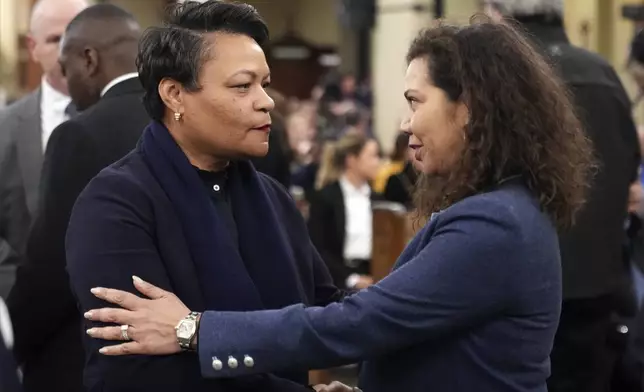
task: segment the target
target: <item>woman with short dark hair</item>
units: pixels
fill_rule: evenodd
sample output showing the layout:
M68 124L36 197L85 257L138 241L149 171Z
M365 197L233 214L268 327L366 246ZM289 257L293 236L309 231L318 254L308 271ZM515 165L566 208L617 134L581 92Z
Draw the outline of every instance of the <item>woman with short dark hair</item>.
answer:
M295 305L279 310L240 312L207 311L201 314L197 347L203 376L217 378L296 368L317 368L363 360L360 385L366 391L480 391L545 392L550 369L549 359L561 308L561 269L557 229L570 226L583 203L593 163L591 146L574 112L567 92L550 67L526 39L507 24L479 23L463 27L444 25L421 32L410 47L404 93L411 112L404 126L410 137L414 165L420 172L416 201L417 212L428 221L403 252L390 275L374 285L323 308ZM137 288L153 300L142 299L127 293L105 289L96 290L96 296L121 305L124 309L95 309L86 318L130 324L137 331L130 342L104 350L105 354L170 354L180 350L176 342L155 326L179 321L154 310L168 308L184 314L189 309L173 296L135 278ZM244 353L254 358L254 367L218 366L229 356ZM121 341L117 326L88 331L94 337Z
M273 102L265 90L271 80L263 49L268 41L268 29L254 8L248 5L211 1L185 3L165 26L150 29L141 41L138 61L139 76L145 90L144 105L153 120L133 152L95 177L76 202L67 235L67 261L71 283L83 311L102 305L89 291L91 287L102 286L133 290L131 276L136 274L169 290L196 311L210 309L241 311L282 308L294 304L325 304L336 299L337 290L332 284L328 271L309 240L304 221L286 190L274 180L256 171L247 158L264 156L267 152ZM204 379L200 375L197 354L191 353L169 357L137 357L117 361L97 353L106 342L86 339L87 362L84 382L89 391L309 391L306 369L227 380ZM195 314L181 314L182 327L173 326L171 332L187 351L195 336ZM243 355L226 358L229 365L248 366ZM124 325L121 333L124 338L134 331Z

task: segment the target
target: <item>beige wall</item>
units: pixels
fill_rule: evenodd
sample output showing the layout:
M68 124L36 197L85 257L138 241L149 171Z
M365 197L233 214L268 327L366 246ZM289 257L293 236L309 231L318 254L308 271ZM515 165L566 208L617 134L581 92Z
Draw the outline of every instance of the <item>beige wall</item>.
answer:
M137 19L143 28L157 25L162 22L165 8L166 0L109 0L110 3L121 7L132 13Z
M14 79L15 69L15 65L18 61L18 47L17 34L18 28L17 23L17 4L10 1L0 0L0 88L7 90L12 91L17 87Z
M422 12L411 11L410 6L420 3L416 0L378 0L378 6L385 12L378 15L376 28L373 34L372 41L373 45L372 62L374 97L374 123L375 133L386 151L390 151L392 147L402 119L406 110L406 103L403 96L406 63L405 58L408 47L414 37L421 28L429 26L433 17L433 10L429 9ZM467 22L471 16L479 10L479 0L474 0L446 0L445 19L456 22Z
M473 15L480 10L480 0L444 0L445 6L445 19L451 22L458 23L467 23L471 17Z
M318 45L328 45L337 46L341 41L341 30L337 21L334 5L335 1L327 0L245 0L244 2L251 4L256 7L268 24L272 38L278 38L284 35L287 29L290 18L294 26L291 26L301 38Z

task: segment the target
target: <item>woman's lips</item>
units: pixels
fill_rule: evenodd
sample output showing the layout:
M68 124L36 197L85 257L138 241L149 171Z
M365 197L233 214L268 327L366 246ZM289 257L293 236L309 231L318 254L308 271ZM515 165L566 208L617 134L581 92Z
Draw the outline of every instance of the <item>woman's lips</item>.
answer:
M412 144L413 145L409 145L409 148L413 150L414 150L414 158L418 161L422 161L422 148L421 150L422 145Z

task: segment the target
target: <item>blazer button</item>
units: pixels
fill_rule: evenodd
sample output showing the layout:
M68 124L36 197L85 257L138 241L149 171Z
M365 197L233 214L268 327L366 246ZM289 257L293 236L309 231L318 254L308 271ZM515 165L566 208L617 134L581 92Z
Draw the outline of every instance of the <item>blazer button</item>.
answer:
M238 366L238 361L234 357L230 356L228 360L228 366L233 369L237 368Z
M212 365L213 369L217 371L222 370L223 366L223 362L216 357L213 357Z
M244 365L249 368L252 368L254 365L254 359L251 357L247 355L245 355L244 360Z

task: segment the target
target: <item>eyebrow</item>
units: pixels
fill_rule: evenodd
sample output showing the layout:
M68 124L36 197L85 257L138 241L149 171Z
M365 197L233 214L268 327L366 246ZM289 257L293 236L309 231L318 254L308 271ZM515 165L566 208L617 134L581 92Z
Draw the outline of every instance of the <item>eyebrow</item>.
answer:
M237 72L230 76L232 77L237 75L242 74L248 75L254 78L258 78L259 76L260 75L256 72L250 70L244 69ZM270 71L267 75L262 78L262 79L266 79L270 78Z

